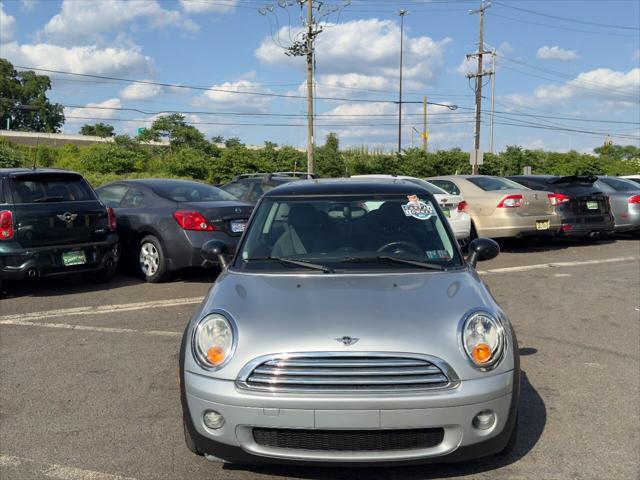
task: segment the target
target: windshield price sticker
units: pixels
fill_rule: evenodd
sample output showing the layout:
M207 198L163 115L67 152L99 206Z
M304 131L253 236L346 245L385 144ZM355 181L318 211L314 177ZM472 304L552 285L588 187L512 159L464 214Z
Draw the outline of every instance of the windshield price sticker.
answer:
M401 206L406 216L415 218L421 220L426 220L436 215L432 205L426 203L419 199L418 195L408 195L407 197L409 201L408 203Z

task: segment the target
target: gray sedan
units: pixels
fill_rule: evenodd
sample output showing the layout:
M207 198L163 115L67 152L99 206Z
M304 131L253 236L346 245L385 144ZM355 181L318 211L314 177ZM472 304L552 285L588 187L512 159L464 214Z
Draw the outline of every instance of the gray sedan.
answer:
M637 233L640 229L640 185L630 180L622 178L606 176L599 176L597 181L594 185L609 197L612 212L615 218L615 231L622 232L633 231Z
M232 262L220 275L185 330L180 353L180 383L186 444L194 454L239 463L308 463L316 465L368 465L461 461L508 451L516 439L520 373L518 345L510 322L474 269L477 261L495 257L500 249L494 240L479 238L469 244L470 254L465 260L437 200L422 186L401 180L341 179L293 182L269 191L260 201ZM218 240L203 245L203 257L224 262L226 246Z
M161 179L145 179L114 182L103 186L96 190L103 203L115 210L117 219L117 230L120 236L123 259L136 267L148 282L160 282L167 279L172 272L191 266L210 267L218 263L203 260L200 253L201 247L208 240L219 239L228 244L232 253L242 233L253 208L250 204L237 201L233 196L218 188L192 181Z

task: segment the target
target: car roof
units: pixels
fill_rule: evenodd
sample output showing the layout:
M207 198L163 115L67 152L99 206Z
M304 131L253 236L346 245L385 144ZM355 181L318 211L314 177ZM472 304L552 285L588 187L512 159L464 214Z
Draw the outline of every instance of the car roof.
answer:
M188 185L192 184L205 185L209 185L205 183L191 180L175 179L150 178L148 179L138 179L118 180L110 183L116 183L132 185L137 185L149 187L171 185L182 185L180 184Z
M0 176L7 177L12 177L32 175L60 174L68 174L74 176L81 176L79 173L72 171L60 169L44 168L21 168L17 167L15 168L0 168Z
M304 180L286 183L267 192L263 197L302 196L339 196L362 195L409 195L418 194L431 196L430 192L425 188L415 183L400 179L395 180L375 178L338 178L334 179Z

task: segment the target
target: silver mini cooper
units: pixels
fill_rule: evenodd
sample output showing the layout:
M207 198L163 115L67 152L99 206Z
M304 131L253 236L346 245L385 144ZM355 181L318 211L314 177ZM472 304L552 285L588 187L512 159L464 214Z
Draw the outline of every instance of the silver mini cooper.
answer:
M193 453L236 463L306 463L320 465L366 465L461 461L508 451L515 442L520 373L517 341L511 324L475 271L475 262L496 257L500 247L491 240L478 238L469 245L469 255L465 260L442 212L430 193L418 185L400 180L343 179L293 182L271 190L258 203L233 259L228 262L224 243L210 240L201 251L205 259L220 261L225 267L185 330L180 353L181 396L186 444Z

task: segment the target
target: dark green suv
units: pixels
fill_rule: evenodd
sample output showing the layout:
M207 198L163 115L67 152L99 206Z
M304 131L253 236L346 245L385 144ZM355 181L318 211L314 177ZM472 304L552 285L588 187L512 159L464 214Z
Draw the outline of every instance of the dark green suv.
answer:
M108 281L114 276L119 255L118 238L115 232L116 222L113 210L103 205L90 185L80 174L61 170L12 168L0 170L0 280L38 277L71 273L82 273L94 281Z

